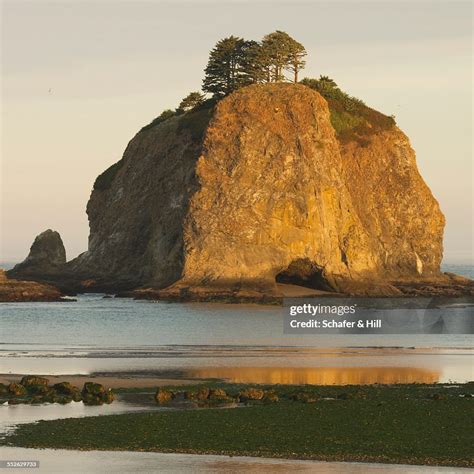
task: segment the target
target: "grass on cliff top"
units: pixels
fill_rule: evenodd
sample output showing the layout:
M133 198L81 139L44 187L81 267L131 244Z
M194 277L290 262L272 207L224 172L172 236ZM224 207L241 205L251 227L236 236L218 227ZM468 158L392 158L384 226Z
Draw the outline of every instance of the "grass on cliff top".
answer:
M341 90L333 80L322 75L319 79L313 79L305 78L300 83L318 92L327 100L331 116L331 122L336 132L338 139L344 143L355 141L362 145L368 144L370 136L375 133L392 128L395 124L395 120L393 116L387 116L369 107L361 100L351 96Z
M342 400L321 400L310 404L285 400L272 404L263 404L234 409L175 410L47 421L19 426L15 432L0 442L5 445L41 448L120 450L199 453L311 459L334 461L353 461L462 466L473 466L472 448L474 444L472 398L460 398L460 391L472 391L472 383L459 388L430 386L325 387L327 394L354 390L366 392L367 398L350 398ZM438 401L421 396L431 392L442 395ZM320 393L323 387L304 387L298 389ZM299 388L274 386L277 392L294 390Z

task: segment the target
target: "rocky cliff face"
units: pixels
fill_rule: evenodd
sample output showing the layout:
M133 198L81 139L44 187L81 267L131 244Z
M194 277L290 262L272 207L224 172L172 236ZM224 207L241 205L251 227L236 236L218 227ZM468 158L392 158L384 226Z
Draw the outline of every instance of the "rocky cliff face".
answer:
M363 227L371 239L371 253L375 255L383 277L395 279L417 276L429 277L438 275L443 251L443 233L445 220L437 202L419 173L416 165L415 154L406 136L395 126L393 129L374 134L366 146L351 142L341 146L341 154L344 162L343 171L344 179L352 198L353 205Z
M218 103L204 137L183 125L184 117L174 118L139 133L128 146L119 168L111 170L108 185L94 189L88 208L91 230L88 252L77 262L77 268L136 286L146 284L162 288L174 283L176 288L248 288L272 290L277 278L342 291L366 284L374 288L394 278L438 274L442 254L442 236L444 220L437 203L417 171L414 153L405 135L395 127L376 133L364 144L354 141L342 144L337 139L326 100L307 87L279 84L247 87ZM195 113L186 119L189 125L203 119Z
M89 250L66 266L69 273L117 288L151 287L164 289L161 294L166 296L249 292L276 294L276 281L296 283L320 289L359 294L393 294L399 291L390 284L393 280L416 280L439 277L444 219L437 202L419 174L408 138L394 125L373 131L362 140L342 139L336 134L326 100L318 93L303 85L275 84L251 86L238 91L218 103L214 110L202 109L143 128L130 142L122 159L98 178L87 208L90 224Z
M111 282L119 288L129 288L148 283L158 287L165 287L180 278L183 264L183 227L191 195L196 191L195 165L200 153L200 143L184 125L181 120L173 118L157 126L140 132L129 144L119 165L111 168L98 178L87 207L90 225L89 250L70 264L71 270L85 278L92 278L106 283Z

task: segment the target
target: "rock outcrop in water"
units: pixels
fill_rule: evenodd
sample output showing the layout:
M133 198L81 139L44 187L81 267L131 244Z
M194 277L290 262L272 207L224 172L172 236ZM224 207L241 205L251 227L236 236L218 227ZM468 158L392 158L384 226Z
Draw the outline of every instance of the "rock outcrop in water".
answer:
M0 302L17 302L32 301L36 302L43 301L60 301L62 296L61 291L53 286L48 284L35 282L36 281L24 281L13 279L7 277L4 270L0 268Z
M23 262L14 267L13 273L17 272L23 275L43 275L56 272L62 268L66 262L66 252L61 238L58 232L48 229L37 236L34 241L27 257Z
M84 286L117 290L148 287L160 297L202 299L218 297L255 298L278 295L277 281L350 294L400 294L400 282L435 282L451 287L450 279L440 273L444 219L437 202L417 170L414 152L407 138L388 117L366 108L377 119L351 129L336 122L337 113L319 93L303 85L271 84L245 87L224 99L213 108L204 107L144 128L129 143L122 159L97 178L87 209L90 225L89 247L87 252L62 267L62 278L85 282Z

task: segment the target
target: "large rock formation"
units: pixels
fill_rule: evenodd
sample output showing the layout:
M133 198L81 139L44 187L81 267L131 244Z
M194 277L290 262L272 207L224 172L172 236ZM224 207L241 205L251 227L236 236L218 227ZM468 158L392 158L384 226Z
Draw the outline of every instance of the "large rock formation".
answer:
M37 236L34 241L27 257L24 261L14 267L11 273L16 273L24 275L43 275L56 272L62 268L66 262L66 252L61 238L58 232L48 229Z
M319 93L303 85L273 84L246 87L225 98L212 109L206 107L145 127L130 141L122 159L97 178L87 209L90 228L89 250L64 267L63 272L85 282L91 287L121 289L143 287L162 289L160 296L202 297L206 295L277 295L276 280L327 290L358 294L396 294L395 281L447 280L440 273L444 219L437 203L418 172L414 153L407 138L388 117L366 108L381 123L366 121L351 134L340 126L341 113L330 111L327 102Z

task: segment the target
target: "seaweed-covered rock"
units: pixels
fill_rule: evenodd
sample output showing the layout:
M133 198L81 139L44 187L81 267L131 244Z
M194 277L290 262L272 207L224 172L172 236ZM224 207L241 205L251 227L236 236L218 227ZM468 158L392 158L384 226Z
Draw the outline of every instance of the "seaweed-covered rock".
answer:
M114 399L114 395L111 389L107 389L102 385L97 383L89 382L85 382L82 392L82 400L85 405L101 405L104 403L110 404Z
M193 401L195 401L197 398L197 393L194 391L184 391L183 396L184 400Z
M78 387L75 386L68 382L62 382L54 385L53 388L57 393L71 398L72 401L78 402L82 400L82 396L81 392Z
M115 398L115 396L112 390L110 388L106 393L102 395L102 400L103 398L104 403L109 404L113 402Z
M23 396L27 394L26 389L23 385L15 383L10 383L8 387L8 390L11 395L18 396Z
M36 385L30 385L26 387L29 394L36 395L43 395L47 394L52 390L46 385L38 384Z
M63 404L67 404L72 402L73 401L72 397L63 395L61 395L57 397L57 403Z
M88 394L96 396L104 394L106 390L104 386L100 384L92 382L86 382L84 385L82 392L84 396Z
M267 403L275 403L279 401L279 398L277 394L273 391L266 391L264 396L262 400Z
M239 399L244 402L250 400L261 400L263 399L265 394L264 390L255 388L248 388L239 392Z
M82 396L82 400L84 404L84 405L88 405L92 406L97 405L101 405L105 404L101 397L90 394L83 394Z
M61 394L68 395L73 395L80 391L79 390L76 386L75 386L68 382L61 382L53 385L53 389L57 392Z
M24 386L24 387L35 386L41 385L46 386L49 384L49 380L46 378L38 376L32 375L29 375L25 376L21 379L20 384Z
M225 390L218 388L214 388L216 389L210 389L209 396L209 400L228 400L229 398Z
M200 387L197 392L197 396L196 397L199 401L203 401L208 399L210 394L210 389L207 387Z
M155 396L155 400L160 404L164 404L168 403L174 398L174 394L170 390L162 389L164 388L159 388L156 393Z

